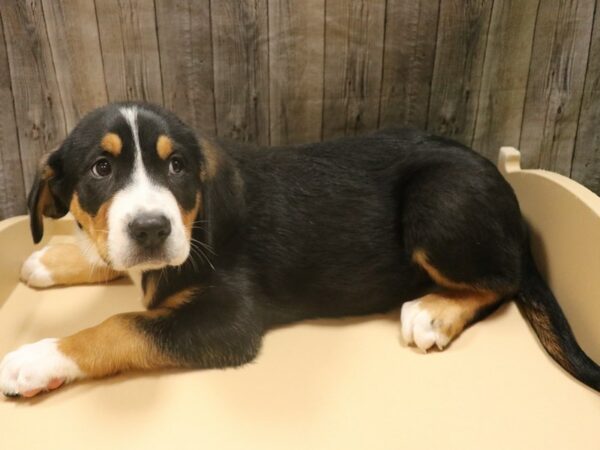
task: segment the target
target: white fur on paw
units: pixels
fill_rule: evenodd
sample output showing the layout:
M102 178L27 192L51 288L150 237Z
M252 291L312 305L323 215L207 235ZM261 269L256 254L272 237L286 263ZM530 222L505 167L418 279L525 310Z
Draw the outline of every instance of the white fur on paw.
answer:
M444 333L439 328L435 326L435 321L427 310L422 307L420 300L414 300L406 302L402 305L401 314L401 329L404 342L408 345L414 344L420 349L426 352L429 349L435 344L440 350L447 346L451 338Z
M22 266L20 276L21 280L30 286L43 288L51 286L55 284L50 272L46 266L42 263L41 259L44 253L47 251L48 247L45 247L40 250L36 251L29 256Z
M58 350L58 339L45 339L32 344L25 345L5 356L0 363L0 391L7 396L22 395L31 396L40 391L48 390L82 377L83 373L74 361L63 354Z

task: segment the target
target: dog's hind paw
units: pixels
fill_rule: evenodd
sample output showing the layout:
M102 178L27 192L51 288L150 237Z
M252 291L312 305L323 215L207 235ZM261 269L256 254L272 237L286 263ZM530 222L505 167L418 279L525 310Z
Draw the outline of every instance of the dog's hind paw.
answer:
M442 318L433 316L431 311L424 307L421 300L415 300L404 303L401 310L401 329L404 342L408 345L415 345L420 349L425 352L435 345L440 350L444 349L448 344L452 338L444 331L444 327L442 323Z

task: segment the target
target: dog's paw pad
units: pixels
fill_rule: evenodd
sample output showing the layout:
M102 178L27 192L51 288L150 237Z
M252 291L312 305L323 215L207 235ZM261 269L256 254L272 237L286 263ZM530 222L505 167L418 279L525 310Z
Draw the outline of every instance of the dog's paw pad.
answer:
M66 383L82 376L81 372L76 363L59 351L56 339L45 339L36 343L26 345L6 355L0 363L0 390L6 397L33 397L41 392L56 389Z
M415 345L420 349L425 352L435 345L441 350L447 346L451 339L442 329L439 319L432 317L430 313L422 304L420 300L416 300L403 303L401 311L401 329L404 342L408 345Z
M21 280L30 286L42 288L51 286L55 284L49 268L44 264L42 258L44 254L49 248L45 247L40 250L36 251L30 255L22 265L20 275Z

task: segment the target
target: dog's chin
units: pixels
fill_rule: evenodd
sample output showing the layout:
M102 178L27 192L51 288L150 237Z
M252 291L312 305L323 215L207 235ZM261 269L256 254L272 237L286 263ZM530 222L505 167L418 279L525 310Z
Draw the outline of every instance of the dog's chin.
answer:
M153 260L144 261L139 263L131 264L126 266L120 270L135 271L140 271L142 272L154 270L159 270L164 268L170 265L167 261Z
M179 255L175 257L170 257L162 254L156 255L145 255L129 255L124 261L113 261L111 265L113 269L123 271L142 271L159 270L169 266L174 267L182 265L186 260L188 255Z

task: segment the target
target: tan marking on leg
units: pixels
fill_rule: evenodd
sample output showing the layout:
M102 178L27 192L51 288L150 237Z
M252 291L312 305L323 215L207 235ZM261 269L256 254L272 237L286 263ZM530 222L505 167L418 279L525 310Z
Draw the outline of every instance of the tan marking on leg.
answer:
M422 250L415 250L412 256L412 260L425 270L432 280L438 285L449 289L460 290L476 290L477 288L466 283L456 282L451 280L446 277L437 269L429 263L426 253Z
M117 158L121 153L123 144L121 138L116 134L111 132L106 134L102 139L100 145L103 150L111 154Z
M421 298L419 306L427 311L432 319L434 327L442 332L452 340L461 333L464 329L475 317L480 310L491 305L499 300L499 295L492 292L458 291L447 291L449 292L431 293Z
M93 265L86 259L78 245L66 243L48 246L46 250L41 257L41 261L49 272L56 284L63 284L68 285L86 283L106 282L118 278L124 274L121 272L115 271L108 267L103 265Z
M172 367L177 365L176 361L161 352L155 343L136 326L137 321L170 315L170 310L164 309L136 313L130 313L115 315L97 326L83 330L73 335L60 340L58 346L59 350L68 357L75 361L81 370L91 377L102 377L129 370L154 369Z
M173 150L173 145L171 140L168 136L164 135L160 135L157 140L156 147L157 152L160 158L164 160L168 159L171 154L172 154Z
M214 178L214 177L219 169L220 160L219 155L219 151L216 145L203 137L200 141L201 151L204 158L204 162L201 173L201 178L203 181Z
M77 193L74 194L70 204L70 210L77 221L95 244L99 254L103 258L105 262L109 263L107 243L108 235L108 212L112 199L109 200L100 207L96 215L92 216L83 210L80 204Z
M187 211L180 207L179 207L182 220L186 233L187 238L190 239L192 235L192 231L194 222L202 205L202 198L200 193L197 193L194 207L191 210Z

